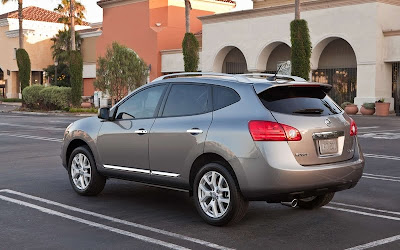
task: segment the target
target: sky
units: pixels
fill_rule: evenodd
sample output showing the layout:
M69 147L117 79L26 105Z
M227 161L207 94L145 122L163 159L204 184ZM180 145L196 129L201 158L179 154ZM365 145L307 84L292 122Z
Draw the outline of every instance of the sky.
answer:
M102 22L102 9L96 4L98 0L79 0L85 6L87 11L86 14L86 20L91 23L98 22ZM54 10L61 1L62 0L23 0L24 7L31 6L35 6L50 10ZM4 5L0 3L0 14L12 11L17 9L17 1L10 1ZM237 4L236 10L241 10L248 9L252 8L252 0L236 0Z

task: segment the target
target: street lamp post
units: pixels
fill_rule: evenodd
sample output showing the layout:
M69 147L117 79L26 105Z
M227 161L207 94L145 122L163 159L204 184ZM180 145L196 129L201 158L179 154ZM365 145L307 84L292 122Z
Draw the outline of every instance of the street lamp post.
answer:
M58 62L56 61L54 62L55 68L55 84L57 87L57 72Z

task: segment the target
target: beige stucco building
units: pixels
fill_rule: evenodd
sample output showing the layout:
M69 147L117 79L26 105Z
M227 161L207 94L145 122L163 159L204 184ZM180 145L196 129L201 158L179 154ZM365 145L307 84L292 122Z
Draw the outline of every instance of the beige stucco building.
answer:
M63 24L57 22L61 15L57 13L40 8L31 6L23 9L23 17L24 49L26 49L30 57L32 73L31 74L31 84L44 84L46 80L43 74L43 69L53 64L51 47L54 43L50 40L60 30L65 28ZM0 15L0 85L5 88L5 94L7 98L21 98L20 84L18 80L18 68L15 53L16 49L19 48L18 30L19 28L17 11L11 12ZM76 26L77 30L88 28L88 26ZM3 94L0 88L0 96Z
M302 0L301 5L301 17L308 21L313 50L311 61L312 69L310 73L312 80L333 84L333 90L331 94L338 103L345 101L353 101L360 106L365 102L374 102L378 99L383 98L390 103L393 110L395 85L399 73L400 57L400 0ZM278 62L290 60L290 23L294 18L294 0L253 0L255 9L213 15L200 18L203 24L202 37L201 67L202 71L209 71L231 73L256 72L276 72ZM181 59L171 51L163 51L163 61L169 59L169 64L163 64L163 72L178 72L177 68L171 69L172 65L182 65Z

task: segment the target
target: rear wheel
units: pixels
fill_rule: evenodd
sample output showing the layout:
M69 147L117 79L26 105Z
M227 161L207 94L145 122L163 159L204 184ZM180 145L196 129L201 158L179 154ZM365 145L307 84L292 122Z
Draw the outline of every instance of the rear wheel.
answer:
M231 223L235 223L241 220L245 216L249 202L245 200L239 190L234 179L228 170L218 163L211 163L204 166L197 174L195 178L193 187L195 204L199 214L207 223L216 226L222 226Z
M99 194L104 188L106 182L106 178L102 176L98 173L96 168L95 161L92 154L87 146L82 146L73 150L73 151L69 160L68 169L68 173L70 182L73 188L78 194L86 196L93 196Z
M317 196L311 197L303 199L298 200L298 205L300 208L307 209L316 209L324 206L328 204L333 198L335 193L326 193L328 194Z

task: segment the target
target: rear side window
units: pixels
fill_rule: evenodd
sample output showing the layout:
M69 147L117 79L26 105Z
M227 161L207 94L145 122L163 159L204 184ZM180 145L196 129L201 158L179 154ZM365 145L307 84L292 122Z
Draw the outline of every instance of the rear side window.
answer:
M165 106L162 117L179 116L184 116L200 114L205 113L209 111L209 93L210 91L208 86L204 85L177 84L172 86L167 100Z
M298 115L306 115L325 116L338 114L342 111L334 102L321 88L315 87L305 87L285 86L280 87L273 87L259 94L259 97L265 107L271 111L287 114Z
M213 89L213 102L214 110L222 109L223 108L233 104L239 101L240 97L237 93L237 92L230 88L218 86L214 86Z

